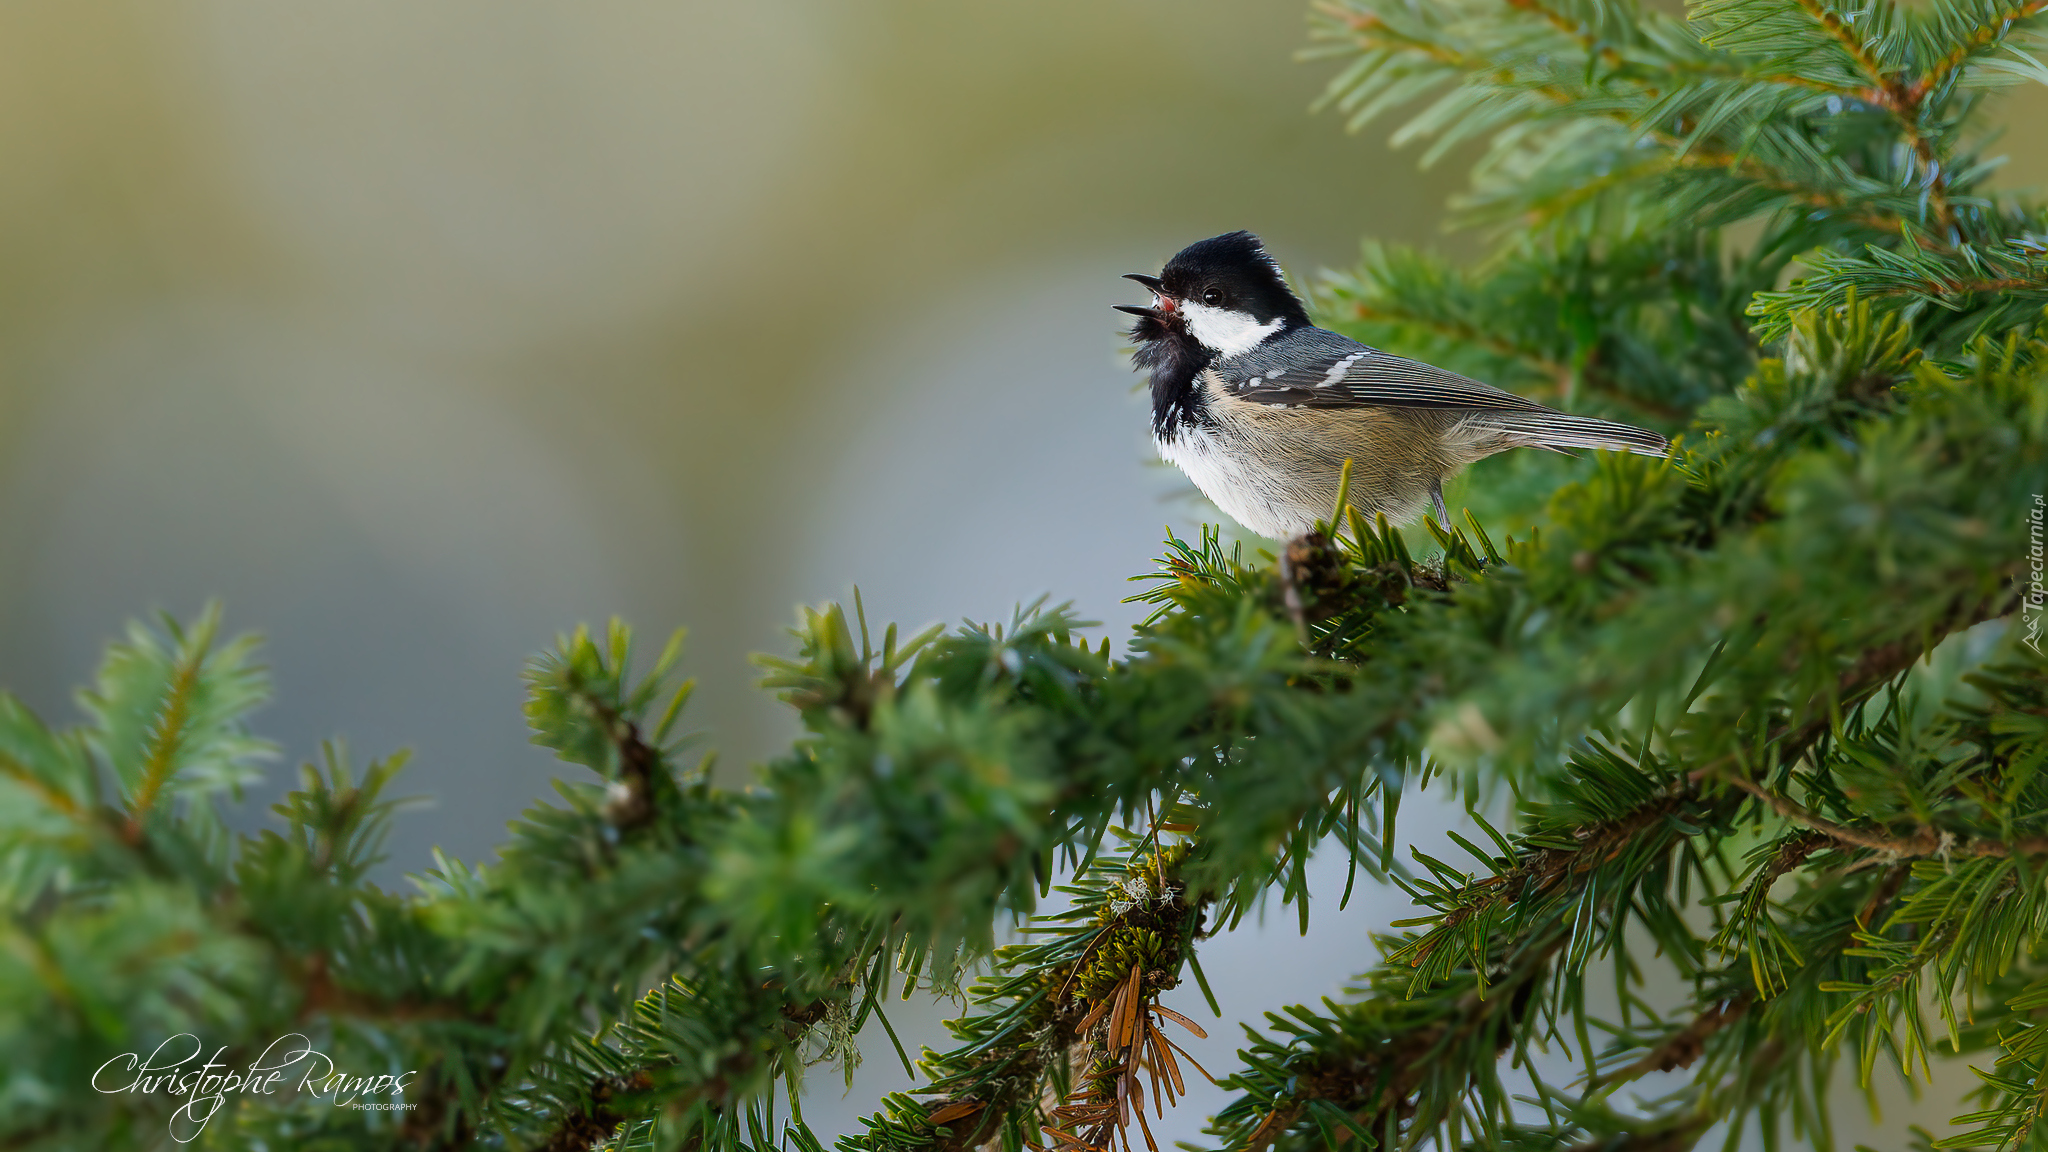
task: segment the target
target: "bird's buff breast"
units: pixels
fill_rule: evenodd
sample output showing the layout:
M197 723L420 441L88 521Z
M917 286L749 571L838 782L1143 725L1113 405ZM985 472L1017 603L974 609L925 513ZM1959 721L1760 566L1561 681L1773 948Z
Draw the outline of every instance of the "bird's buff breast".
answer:
M1155 440L1161 457L1179 467L1214 504L1245 527L1265 537L1284 540L1301 534L1332 514L1345 458L1354 460L1350 503L1365 515L1382 512L1393 522L1404 522L1418 516L1428 500L1430 484L1456 465L1440 457L1444 431L1431 426L1439 421L1385 408L1327 409L1288 408L1246 401L1231 394L1212 373L1204 372L1199 384L1204 393L1209 422L1189 422Z

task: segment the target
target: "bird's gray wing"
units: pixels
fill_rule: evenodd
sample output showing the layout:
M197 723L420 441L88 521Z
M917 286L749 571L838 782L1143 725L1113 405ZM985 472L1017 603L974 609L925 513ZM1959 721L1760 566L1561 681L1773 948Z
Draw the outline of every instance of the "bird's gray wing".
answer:
M1249 354L1216 369L1226 387L1243 400L1280 406L1329 408L1382 407L1533 412L1550 412L1549 408L1509 392L1421 362L1372 349L1332 334L1333 339L1317 341L1308 347Z
M1606 449L1661 457L1668 454L1668 440L1656 432L1619 423L1560 412L1514 394L1420 362L1375 350L1318 328L1271 348L1263 346L1212 367L1222 384L1242 400L1282 407L1439 409L1471 414L1498 431L1506 444L1557 450Z

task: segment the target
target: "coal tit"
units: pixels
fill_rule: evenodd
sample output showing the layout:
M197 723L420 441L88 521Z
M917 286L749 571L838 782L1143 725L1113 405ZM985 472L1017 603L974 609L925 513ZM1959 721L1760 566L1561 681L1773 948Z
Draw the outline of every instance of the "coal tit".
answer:
M1159 276L1129 275L1155 295L1151 307L1116 306L1136 316L1134 368L1150 371L1153 433L1161 457L1179 466L1211 501L1245 527L1268 538L1290 540L1332 515L1345 459L1354 461L1348 502L1367 518L1381 512L1394 524L1415 520L1427 506L1447 524L1441 484L1460 468L1509 448L1610 449L1664 457L1669 443L1656 432L1557 411L1478 381L1375 349L1316 326L1257 237L1241 230L1197 242L1171 258Z

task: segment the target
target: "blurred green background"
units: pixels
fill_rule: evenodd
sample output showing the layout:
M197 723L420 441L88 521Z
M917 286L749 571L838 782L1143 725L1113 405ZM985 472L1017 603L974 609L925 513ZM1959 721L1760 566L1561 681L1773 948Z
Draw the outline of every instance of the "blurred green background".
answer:
M754 688L748 652L783 649L793 606L863 590L872 619L997 619L1045 592L1114 627L1135 621L1123 578L1148 567L1165 520L1188 532L1201 514L1152 455L1111 303L1139 298L1120 273L1151 270L1187 241L1242 226L1260 232L1297 277L1351 261L1360 236L1439 243L1440 204L1463 179L1455 157L1432 172L1308 109L1327 69L1292 61L1304 38L1301 0L683 2L73 0L0 6L0 683L56 719L123 619L157 606L185 615L219 596L232 627L265 633L278 692L261 725L293 762L340 733L362 754L413 747L409 786L435 802L397 826L392 873L427 867L431 846L482 859L554 772L524 737L519 668L558 629L620 613L654 640L677 623L692 628L687 668L704 681L693 719L733 766L769 753L795 731L783 708ZM1366 932L1397 912L1371 903L1297 941L1290 923L1215 946L1233 1016L1327 993L1369 958ZM2030 164L2007 182L2048 181L2048 94L2035 89L2007 109ZM851 1098L812 1120L830 1132L905 1079L878 1040ZM1230 1029L1201 1055L1229 1067ZM253 826L289 773L244 812ZM905 1024L935 1042L930 1008ZM1202 1097L1170 1132L1193 1135Z

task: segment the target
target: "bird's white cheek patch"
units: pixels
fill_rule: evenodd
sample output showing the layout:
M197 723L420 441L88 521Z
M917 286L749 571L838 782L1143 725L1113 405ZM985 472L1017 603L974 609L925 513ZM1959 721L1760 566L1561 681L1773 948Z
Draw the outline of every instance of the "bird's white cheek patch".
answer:
M1179 307L1190 332L1199 342L1226 357L1233 356L1249 350L1280 330L1283 320L1277 317L1262 324L1247 314L1193 302L1182 302Z

